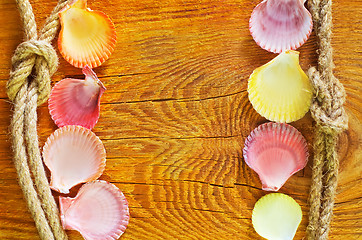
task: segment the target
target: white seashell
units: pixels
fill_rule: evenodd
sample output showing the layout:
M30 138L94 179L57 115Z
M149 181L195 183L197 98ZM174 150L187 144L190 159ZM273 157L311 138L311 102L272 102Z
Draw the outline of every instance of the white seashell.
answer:
M296 49L306 42L310 35L313 27L312 17L308 10L303 6L303 2L300 0L264 0L254 8L249 23L249 28L252 36L257 44L265 50L276 53L280 53L286 50L294 50Z
M109 240L118 239L125 231L129 221L129 211L127 201L122 192L115 185L102 181L95 181L86 184L81 188L75 198L61 197L59 199L62 224L65 229L79 231L85 240Z
M104 147L100 139L92 132L88 129L80 126L69 125L58 129L48 137L43 149L43 160L45 164L51 172L51 179L50 186L52 189L62 193L69 193L69 189L78 184L94 180L101 176L105 168L106 154Z

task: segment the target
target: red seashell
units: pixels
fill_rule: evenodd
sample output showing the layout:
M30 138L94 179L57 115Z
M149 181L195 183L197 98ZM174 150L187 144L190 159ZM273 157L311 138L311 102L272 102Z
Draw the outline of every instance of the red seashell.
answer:
M306 140L298 130L288 124L280 123L265 123L253 130L246 140L243 151L244 160L250 168L257 172L262 183L263 190L274 191L278 191L287 180L292 175L305 167L307 163L309 155Z
M82 69L85 76L85 80L67 78L60 81L53 87L48 102L49 111L52 118L58 127L69 125L78 125L90 129L92 129L98 121L100 112L100 99L105 90L105 88L94 72L87 66Z

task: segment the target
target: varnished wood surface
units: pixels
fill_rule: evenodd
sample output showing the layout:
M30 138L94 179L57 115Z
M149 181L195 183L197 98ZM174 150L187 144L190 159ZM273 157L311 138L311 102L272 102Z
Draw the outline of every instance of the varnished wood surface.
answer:
M267 192L261 190L261 185L256 173L247 167L242 158L243 142L252 129L266 121L254 111L248 100L246 89L248 77L254 69L277 56L261 49L255 44L248 31L248 19L258 0L152 0L96 1L89 0L89 7L106 12L114 21L117 29L118 41L115 51L107 62L95 70L107 89L102 99L100 119L94 130L104 143L107 151L107 164L105 172L101 178L113 183L123 191L129 201L131 221L122 239L261 239L254 231L251 224L251 212L255 202ZM346 105L350 121L349 130L342 135L339 145L341 159L338 191L330 239L362 239L362 198L361 183L362 155L361 151L362 129L361 125L362 109L362 0L334 1L334 40L335 74L345 86L348 95ZM11 157L9 127L11 104L6 97L5 85L9 75L11 54L23 38L20 20L14 0L0 0L0 9L0 226L0 239L38 239L37 233L18 185ZM293 197L302 207L304 217L294 239L304 239L308 210L307 201L310 184L312 161L305 169L291 178L280 191ZM299 49L303 70L316 64L316 40L314 32L307 43ZM42 146L47 137L56 129L45 105L39 108L39 134ZM57 1L31 0L39 27ZM53 83L65 77L82 77L81 70L76 69L60 58L60 68L53 78ZM298 128L308 140L310 148L313 138L313 121L308 113L304 118L291 124ZM83 239L76 231L68 231L70 239Z

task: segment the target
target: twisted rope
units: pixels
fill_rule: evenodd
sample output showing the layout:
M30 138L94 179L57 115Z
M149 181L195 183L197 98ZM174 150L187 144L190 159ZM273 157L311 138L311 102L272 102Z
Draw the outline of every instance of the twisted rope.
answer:
M56 70L58 63L57 54L51 45L59 26L58 13L66 4L67 0L59 0L58 4L47 19L38 39L37 28L31 5L28 0L16 0L25 31L25 37L26 41L20 44L16 49L12 59L12 69L9 80L7 84L7 93L10 100L14 102L13 115L11 122L12 141L14 154L14 164L17 171L19 182L38 231L41 239L52 240L65 240L67 237L60 223L57 206L51 193L42 162L39 147L36 124L37 120L36 108L47 100L50 90L50 79Z
M329 227L333 212L334 201L337 184L338 170L339 162L336 147L338 136L342 131L348 128L348 118L343 106L345 99L345 92L343 86L333 74L333 67L334 69L331 41L332 31L332 0L309 0L309 6L313 18L315 30L319 42L318 71L315 67L311 67L308 72L309 77L315 90L315 97L310 108L312 116L317 123L314 144L314 162L312 176L312 182L309 200L310 207L309 218L309 224L307 228L307 236L309 240L324 240L328 238Z

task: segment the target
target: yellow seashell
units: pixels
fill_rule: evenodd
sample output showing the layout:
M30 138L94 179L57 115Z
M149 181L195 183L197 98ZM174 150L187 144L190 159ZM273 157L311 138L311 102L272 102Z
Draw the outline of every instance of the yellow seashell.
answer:
M249 99L256 111L264 117L272 121L289 123L290 122L298 120L304 116L308 111L311 103L313 90L309 79L299 65L299 52L291 50L282 53L266 64L254 70L249 79L248 86Z
M269 240L292 240L301 221L302 217L302 212L301 208L297 202L292 198L284 194L280 193L273 193L266 195L257 201L254 207L252 215L252 223L255 230L259 235Z

